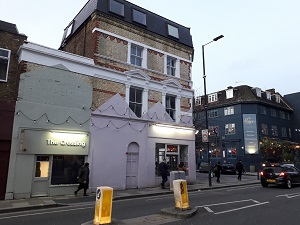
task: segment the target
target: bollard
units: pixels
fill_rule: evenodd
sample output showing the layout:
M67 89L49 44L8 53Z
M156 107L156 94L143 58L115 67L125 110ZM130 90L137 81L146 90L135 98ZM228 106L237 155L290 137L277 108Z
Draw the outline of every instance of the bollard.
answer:
M109 187L97 187L96 194L95 212L94 217L93 224L96 225L107 224L111 223L112 207L113 188Z
M175 202L175 208L181 209L182 210L189 209L189 204L187 188L187 184L186 180L180 179L176 180L174 180L173 183L174 194Z

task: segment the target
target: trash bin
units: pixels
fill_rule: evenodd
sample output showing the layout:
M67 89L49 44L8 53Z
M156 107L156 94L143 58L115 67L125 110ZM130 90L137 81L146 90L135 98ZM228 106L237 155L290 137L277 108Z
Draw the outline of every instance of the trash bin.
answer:
M179 178L177 179L184 179L185 181L185 171L178 171L178 174Z

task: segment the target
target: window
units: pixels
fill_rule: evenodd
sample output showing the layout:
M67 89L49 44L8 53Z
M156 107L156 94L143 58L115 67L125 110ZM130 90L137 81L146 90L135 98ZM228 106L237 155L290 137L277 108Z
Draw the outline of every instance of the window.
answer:
M227 158L230 158L228 159L232 158L236 158L236 148L227 148Z
M73 21L64 31L64 38L66 38L71 34L73 26Z
M231 124L226 124L225 127L225 133L226 135L235 134L235 124L233 123Z
M84 163L84 156L63 155L54 155L53 158L52 172L51 181L51 185L70 184L77 184L78 182L77 178L79 170L79 169Z
M278 131L277 126L272 126L271 131L272 136L278 136Z
M221 155L221 150L218 148L212 148L211 151L211 158L219 158L219 160L222 156Z
M284 111L280 111L280 118L285 119L286 117L285 116L285 112Z
M231 89L227 89L226 92L226 99L234 98L233 97L233 88L229 88Z
M173 36L171 37L179 38L178 28L173 26L169 24L168 25L168 35Z
M167 59L167 74L170 75L175 76L176 64L176 59L172 58L168 56Z
M144 90L133 87L130 87L129 105L130 109L135 113L137 117L141 117L142 115L142 95L143 91Z
M256 95L259 97L261 97L261 89L260 88L256 88Z
M287 137L287 129L284 127L281 128L281 133L282 137Z
M208 103L215 102L218 100L217 95L217 93L212 94L208 95Z
M260 107L261 113L262 114L267 115L267 112L266 107L262 106Z
M124 5L121 3L115 0L110 0L110 11L119 15L124 16Z
M130 61L131 59L131 64L138 66L141 66L142 64L142 54L143 48L136 45L131 45L131 56Z
M35 178L48 178L49 174L49 156L37 156L36 161Z
M234 114L234 107L232 106L230 107L225 107L224 110L224 115L227 116L225 115L230 115Z
M277 116L276 111L275 109L271 109L271 116L276 117Z
M291 128L288 129L289 133L289 138L292 138L292 135Z
M287 119L290 120L290 113L287 112Z
M196 106L201 105L201 96L199 96L195 98L195 104Z
M166 95L166 110L167 112L174 121L175 119L175 100L176 100L174 96L168 95Z
M266 92L266 96L268 100L271 100L271 93L270 92Z
M276 98L276 102L279 103L280 103L280 96L276 94L275 96Z
M218 111L216 110L209 110L208 113L208 117L211 118L218 117Z
M268 135L268 128L267 124L261 124L262 134L267 135Z
M4 81L6 82L8 78L8 72L10 56L10 50L2 49L0 47L0 81Z
M133 9L133 21L137 22L141 24L146 25L146 14L137 10Z

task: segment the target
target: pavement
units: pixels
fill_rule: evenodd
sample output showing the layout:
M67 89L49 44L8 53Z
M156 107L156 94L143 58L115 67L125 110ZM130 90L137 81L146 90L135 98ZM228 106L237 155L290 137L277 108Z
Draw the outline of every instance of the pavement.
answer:
M78 196L70 195L59 196L49 197L37 197L28 199L8 200L0 200L0 214L14 212L31 210L36 209L50 208L62 206L76 205L81 204L86 204L95 201L96 197L96 193L91 193L86 197L78 193ZM196 191L206 190L229 187L247 185L256 184L260 183L259 178L257 173L252 173L248 172L243 174L241 182L237 179L237 175L221 175L220 182L221 183L217 183L215 177L211 178L212 186L209 186L209 179L207 173L197 173L197 181L193 184L187 184L188 193ZM173 194L173 190L167 189L162 189L159 187L155 187L151 188L138 189L118 190L113 190L113 200L129 199L142 197L149 196L156 196L169 194Z

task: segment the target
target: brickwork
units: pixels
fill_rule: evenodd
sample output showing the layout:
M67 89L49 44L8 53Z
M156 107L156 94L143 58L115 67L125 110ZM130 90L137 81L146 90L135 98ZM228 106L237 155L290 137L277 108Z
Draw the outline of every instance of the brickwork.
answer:
M164 73L164 55L155 51L148 49L147 58L147 65L148 69L157 71L161 73Z
M163 93L159 92L153 90L149 90L148 95L148 109L149 109L153 106L158 102L162 103L162 94Z
M9 65L8 78L7 82L0 81L0 99L5 100L12 101L16 101L18 89L19 80L18 71L18 60L17 51L19 48L27 38L27 36L14 34L2 31L0 31L0 48L11 50L10 60Z
M186 112L188 112L189 111L191 107L190 102L188 98L182 98L180 99L181 105L181 111Z

